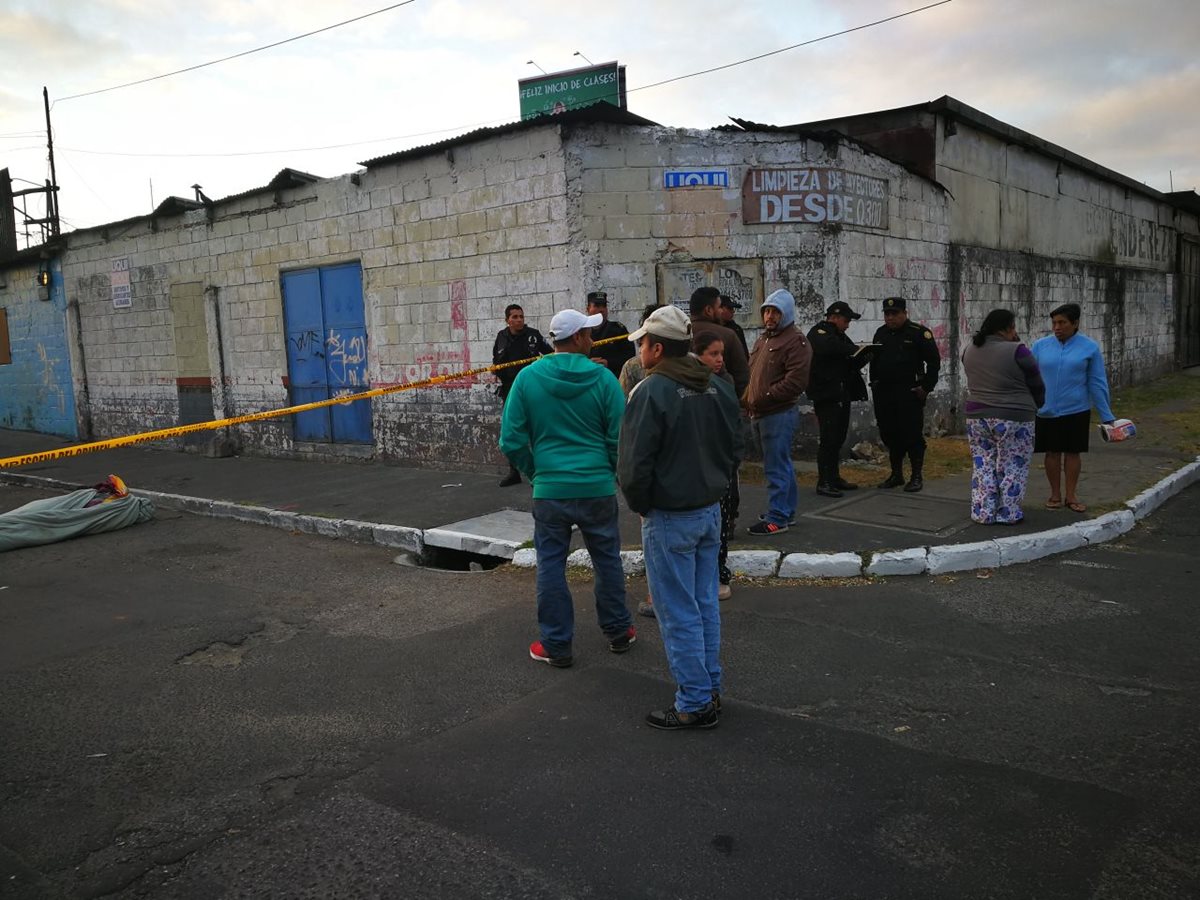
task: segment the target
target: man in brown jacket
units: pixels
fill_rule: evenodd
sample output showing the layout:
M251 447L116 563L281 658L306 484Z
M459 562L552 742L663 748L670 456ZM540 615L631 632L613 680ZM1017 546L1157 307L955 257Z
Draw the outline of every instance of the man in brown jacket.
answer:
M740 398L747 387L750 378L748 361L734 331L723 324L720 315L720 291L714 287L700 287L692 293L689 304L689 312L694 336L710 333L715 334L724 344L724 357L726 370L732 378L736 395Z
M762 447L764 474L767 480L769 510L747 531L753 536L768 536L784 532L794 523L798 499L798 491L791 453L793 437L798 423L797 401L807 387L813 350L803 333L795 327L795 299L789 291L780 289L769 295L761 308L764 329L751 352L749 385L743 397L743 404L749 413L752 427Z

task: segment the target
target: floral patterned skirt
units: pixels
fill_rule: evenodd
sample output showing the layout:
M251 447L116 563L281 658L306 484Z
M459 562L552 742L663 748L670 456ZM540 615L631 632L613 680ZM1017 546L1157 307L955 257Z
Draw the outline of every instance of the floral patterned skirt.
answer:
M973 461L971 519L976 522L986 524L1016 524L1024 518L1021 506L1025 494L1034 441L1035 423L993 418L969 418L967 422L967 433Z

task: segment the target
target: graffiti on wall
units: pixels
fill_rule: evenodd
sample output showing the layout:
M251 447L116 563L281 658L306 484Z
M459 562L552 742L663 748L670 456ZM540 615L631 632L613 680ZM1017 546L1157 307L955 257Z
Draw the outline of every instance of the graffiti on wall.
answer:
M463 280L456 280L449 284L450 305L450 340L458 346L438 350L418 356L415 362L405 367L405 379L410 382L448 375L471 368L468 325L467 320L467 283ZM441 387L456 389L470 388L475 379L468 377L444 382Z
M699 287L711 286L740 303L747 309L760 305L763 298L762 261L757 259L732 259L724 260L665 263L658 266L659 304L677 306L687 311L692 292Z
M41 374L42 390L45 397L57 406L60 415L65 413L66 407L66 393L58 381L55 367L61 362L59 358L50 356L43 343L39 342L36 347L41 365Z

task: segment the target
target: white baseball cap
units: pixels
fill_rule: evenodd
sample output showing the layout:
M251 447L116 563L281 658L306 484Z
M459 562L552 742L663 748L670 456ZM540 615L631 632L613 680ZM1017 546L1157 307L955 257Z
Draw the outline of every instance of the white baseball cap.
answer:
M647 317L639 329L629 335L629 340L637 341L647 334L652 334L659 338L670 340L690 341L692 337L692 330L689 318L682 310L672 305L660 307Z
M602 324L604 318L600 313L590 316L573 309L561 310L554 315L551 321L548 334L551 340L557 342L565 340L577 333L581 328L595 328Z

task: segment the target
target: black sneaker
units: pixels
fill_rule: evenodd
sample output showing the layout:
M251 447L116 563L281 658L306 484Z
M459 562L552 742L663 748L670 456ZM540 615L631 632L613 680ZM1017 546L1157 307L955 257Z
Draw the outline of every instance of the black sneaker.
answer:
M904 487L904 491L911 493L920 492L923 488L923 478L919 475L913 475L908 483Z
M840 477L840 476L831 483L837 488L842 491L850 491L857 490L859 486Z
M789 519L787 523L789 527L793 527L797 525L797 520L794 516ZM759 514L758 520L761 522L767 521L767 518L765 514Z
M835 498L840 498L844 496L843 492L833 485L826 483L817 484L816 491L818 495Z
M754 536L773 536L787 531L790 527L785 524L782 525L766 521L761 521L747 528L747 533Z
M628 651L633 643L636 642L636 628L632 625L620 635L614 638L609 638L609 648L612 653L623 653Z
M536 641L530 645L529 652L530 656L533 660L546 663L554 667L564 668L569 667L573 664L573 657L569 655L555 657L550 655L545 649L541 641Z
M719 717L714 704L711 702L699 711L690 713L678 711L674 706L666 710L650 712L645 719L646 723L652 727L664 730L676 730L709 729L717 727L719 723Z
M890 489L904 485L905 482L902 474L893 472L887 479L877 485L878 489Z

